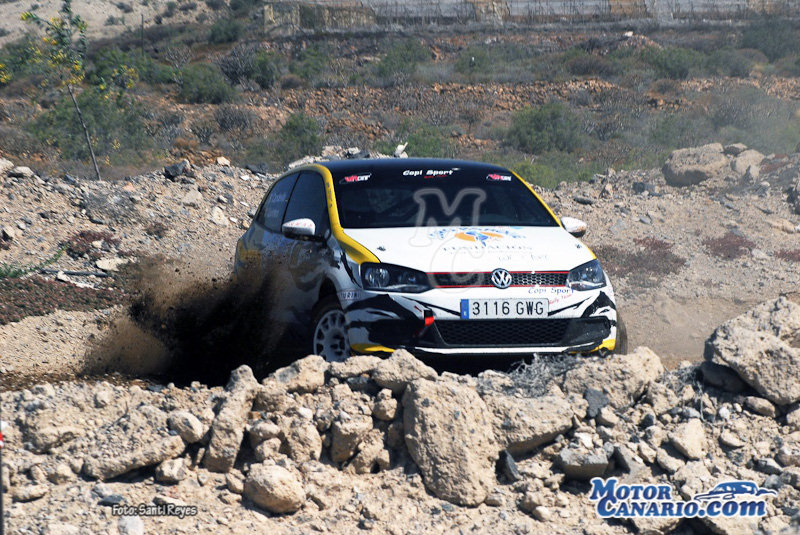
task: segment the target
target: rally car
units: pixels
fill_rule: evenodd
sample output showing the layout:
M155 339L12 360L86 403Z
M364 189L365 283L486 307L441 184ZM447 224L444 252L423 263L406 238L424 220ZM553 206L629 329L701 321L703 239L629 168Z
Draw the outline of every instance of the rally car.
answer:
M531 355L535 353L576 353L624 351L626 343L611 284L594 253L578 239L586 230L585 224L571 217L560 220L526 182L513 172L499 166L467 161L405 158L330 161L291 169L271 185L246 232L237 242L234 271L238 274L247 271L271 277L278 294L274 300L273 321L306 345L305 349L334 362L356 353L385 353L401 347L420 355Z

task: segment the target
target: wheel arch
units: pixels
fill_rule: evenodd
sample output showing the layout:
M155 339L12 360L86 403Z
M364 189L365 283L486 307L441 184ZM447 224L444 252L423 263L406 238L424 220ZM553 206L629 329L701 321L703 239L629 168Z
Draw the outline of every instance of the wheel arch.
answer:
M331 279L327 278L321 284L318 296L317 303L321 301L326 297L330 295L337 295L337 291L336 287Z

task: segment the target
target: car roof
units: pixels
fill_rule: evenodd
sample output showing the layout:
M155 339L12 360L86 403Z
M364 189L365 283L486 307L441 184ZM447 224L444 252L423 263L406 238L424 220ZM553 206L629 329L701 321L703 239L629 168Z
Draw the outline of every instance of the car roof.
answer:
M373 172L399 172L409 169L419 169L452 168L456 167L484 172L508 171L500 166L488 163L462 160L427 158L377 158L371 159L337 160L316 162L317 164L327 168L333 174L343 174L356 173L368 171Z

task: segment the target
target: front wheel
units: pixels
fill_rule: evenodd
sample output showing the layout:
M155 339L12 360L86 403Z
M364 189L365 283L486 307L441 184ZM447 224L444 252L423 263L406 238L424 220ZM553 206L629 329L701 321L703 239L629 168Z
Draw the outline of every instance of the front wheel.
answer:
M313 320L312 349L313 353L322 357L329 362L338 362L346 360L350 355L350 347L347 332L345 315L335 295L324 297L317 305Z

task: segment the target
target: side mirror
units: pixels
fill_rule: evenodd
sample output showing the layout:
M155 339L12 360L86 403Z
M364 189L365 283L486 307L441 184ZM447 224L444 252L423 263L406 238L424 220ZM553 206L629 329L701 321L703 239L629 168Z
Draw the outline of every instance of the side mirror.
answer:
M562 217L561 221L564 228L568 233L578 238L584 236L588 229L587 224L583 221L575 218L569 217Z
M322 236L317 236L315 223L311 219L305 218L301 218L286 222L282 226L282 234L286 237L290 239L312 241L317 240L321 240Z

